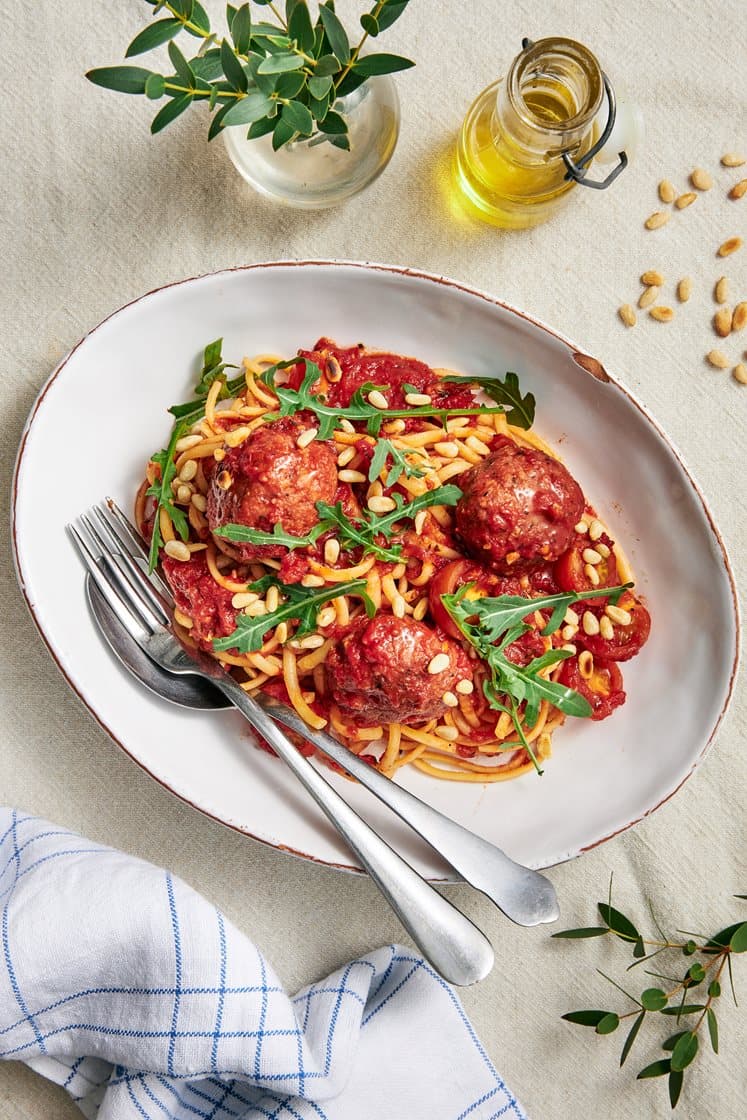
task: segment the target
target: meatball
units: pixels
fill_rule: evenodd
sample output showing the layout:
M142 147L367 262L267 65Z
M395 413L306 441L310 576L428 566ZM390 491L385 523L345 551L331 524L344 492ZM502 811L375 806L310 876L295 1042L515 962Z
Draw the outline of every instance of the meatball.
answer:
M460 478L463 495L456 507L456 528L467 552L500 573L524 571L539 563L555 560L567 549L585 506L583 492L562 463L539 450L521 447L508 441Z
M214 530L228 523L237 523L268 532L279 522L288 534L304 536L320 519L314 503L318 501L333 502L338 485L336 455L332 445L316 440L299 449L296 439L310 426L295 418L288 418L261 427L236 448L226 450L225 457L213 474L207 500L207 516L210 529ZM284 546L267 545L261 546L244 543L234 545L241 559L250 560L261 557L283 558L287 550Z
M472 675L468 660L461 647L421 622L389 615L380 615L372 619L357 620L328 656L326 664L328 684L333 697L344 713L359 724L418 721L442 716L447 708L443 694L453 692L458 682ZM437 672L429 673L429 664L440 654L446 655L446 667Z
M204 552L195 552L187 563L177 560L165 555L162 559L163 573L173 593L177 608L194 621L189 636L203 649L212 650L212 639L233 633L236 628L236 610L232 605L232 592L217 584L208 570Z

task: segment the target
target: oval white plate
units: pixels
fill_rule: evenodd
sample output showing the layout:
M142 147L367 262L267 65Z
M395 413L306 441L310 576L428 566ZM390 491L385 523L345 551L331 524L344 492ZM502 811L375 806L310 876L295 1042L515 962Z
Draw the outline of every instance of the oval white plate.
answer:
M31 611L59 667L102 726L142 766L172 792L216 819L269 844L334 866L350 867L350 855L280 762L251 747L249 730L237 714L205 715L177 709L146 692L113 661L88 618L80 563L64 533L64 524L107 493L129 510L148 456L167 440L169 405L189 397L199 354L207 342L222 335L227 359L268 350L290 355L324 333L347 345L358 341L480 376L512 369L537 396L537 431L559 450L571 471L628 551L653 617L652 637L639 658L623 667L628 704L605 723L571 721L557 733L545 775L493 786L441 782L413 772L402 776L409 789L530 866L543 867L568 859L637 822L673 794L703 757L729 701L736 664L738 620L733 582L723 544L700 492L663 432L626 390L573 344L515 308L452 281L400 268L350 263L278 262L191 279L153 292L119 310L85 337L51 375L32 412L19 451L13 498L14 540L19 579ZM362 790L342 778L332 780L428 877L449 879L453 874ZM64 461L66 483L49 502L50 480ZM55 542L56 565L49 564L50 542Z

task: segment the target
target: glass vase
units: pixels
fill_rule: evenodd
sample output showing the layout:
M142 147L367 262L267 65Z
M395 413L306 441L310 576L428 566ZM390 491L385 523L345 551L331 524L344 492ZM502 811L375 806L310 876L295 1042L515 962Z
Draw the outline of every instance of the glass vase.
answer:
M281 203L298 208L319 209L335 206L361 191L378 177L389 162L396 146L400 124L399 101L395 84L389 74L372 78L336 102L333 108L347 121L350 150L341 149L333 144L330 137L321 134L289 143L275 152L272 147L272 133L251 141L246 138L247 126L228 127L224 131L224 139L230 158L241 175L255 190Z

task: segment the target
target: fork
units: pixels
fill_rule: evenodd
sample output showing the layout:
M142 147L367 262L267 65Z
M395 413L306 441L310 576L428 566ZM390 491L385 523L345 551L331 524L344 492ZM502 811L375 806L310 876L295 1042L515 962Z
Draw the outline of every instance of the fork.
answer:
M270 716L214 659L197 651L186 651L171 629L169 603L162 580L154 586L125 548L100 507L95 507L67 527L85 565L108 604L127 631L155 663L168 672L198 674L210 680L268 742L303 785L365 867L424 956L447 981L463 987L483 979L493 967L494 954L489 940L469 919L440 894L366 824L308 760L296 748Z

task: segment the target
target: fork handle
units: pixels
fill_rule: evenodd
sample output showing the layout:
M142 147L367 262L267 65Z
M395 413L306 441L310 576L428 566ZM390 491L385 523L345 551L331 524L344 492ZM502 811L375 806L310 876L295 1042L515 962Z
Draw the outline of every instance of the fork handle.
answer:
M392 907L414 942L438 972L454 985L470 985L484 978L494 965L494 954L490 942L470 920L432 887L378 835L370 828L287 738L267 712L229 676L215 676L213 682L267 741L293 772L359 859Z
M556 893L552 883L543 875L514 861L499 848L450 819L364 762L328 734L308 727L294 710L264 693L257 702L277 720L301 734L353 776L437 851L466 881L489 897L505 915L518 924L528 926L558 920L559 908Z

